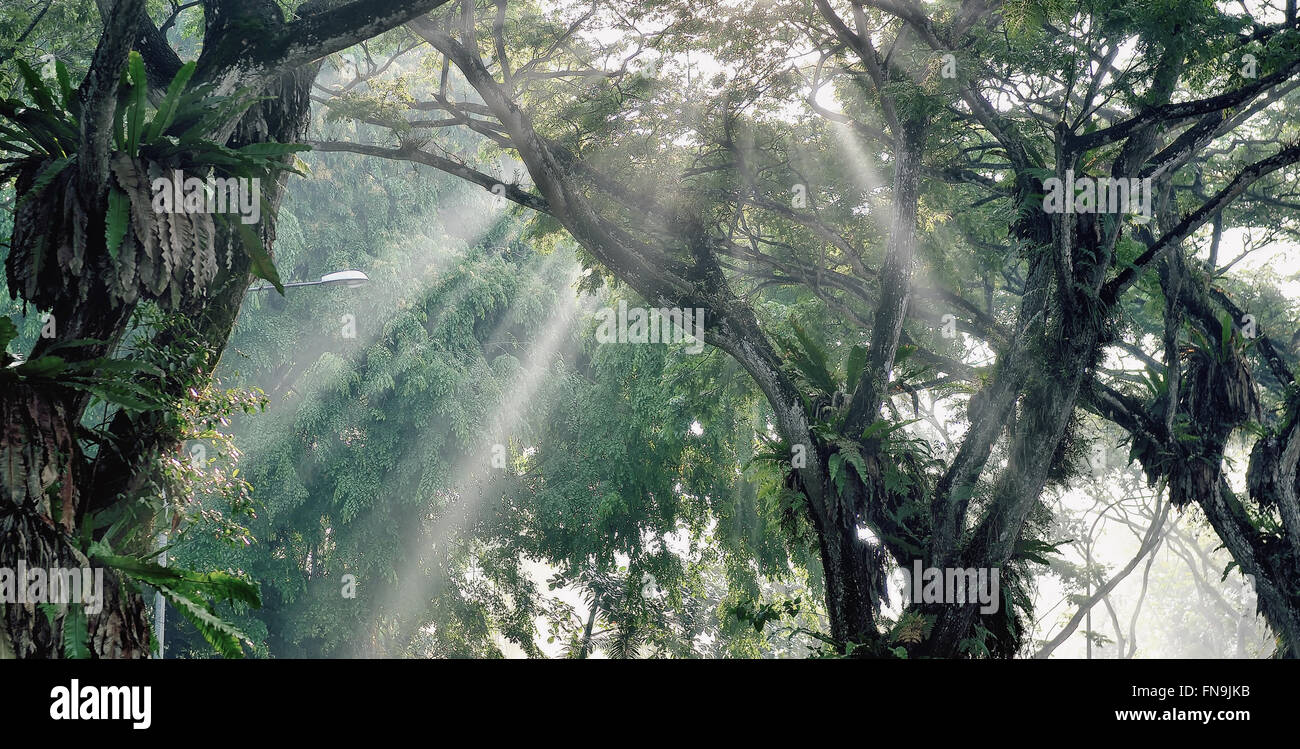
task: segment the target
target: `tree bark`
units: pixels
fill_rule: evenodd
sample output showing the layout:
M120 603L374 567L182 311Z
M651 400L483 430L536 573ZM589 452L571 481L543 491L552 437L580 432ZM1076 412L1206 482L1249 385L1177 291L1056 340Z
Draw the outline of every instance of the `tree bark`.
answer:
M71 535L79 530L75 522L86 503L82 455L76 440L79 409L71 408L64 398L23 384L0 395L0 490L5 495L0 502L0 567L16 571L21 563L29 569L86 569L92 566ZM143 602L138 593L128 593L111 570L104 570L101 606L84 606L90 654L100 658L147 658L150 636ZM69 615L68 605L59 605L59 613L53 623L35 603L3 604L4 615L0 623L0 656L26 658L61 658L65 653L63 629Z

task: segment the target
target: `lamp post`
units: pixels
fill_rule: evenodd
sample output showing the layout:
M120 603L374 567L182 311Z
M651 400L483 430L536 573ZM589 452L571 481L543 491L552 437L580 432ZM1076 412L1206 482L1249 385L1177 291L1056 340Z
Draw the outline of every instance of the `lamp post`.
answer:
M165 631L163 626L165 619L165 601L161 593L156 588L154 601L156 651L153 658L163 659ZM168 537L166 528L159 535L157 540L159 549L163 549L159 557L158 564L163 567L167 567L167 553L165 549ZM165 490L163 494L164 500L164 507L166 506L165 495Z

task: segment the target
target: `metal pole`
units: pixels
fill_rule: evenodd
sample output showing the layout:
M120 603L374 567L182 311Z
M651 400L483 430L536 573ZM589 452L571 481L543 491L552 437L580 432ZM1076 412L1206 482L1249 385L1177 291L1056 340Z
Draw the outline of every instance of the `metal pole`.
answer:
M155 622L155 636L157 648L154 654L155 659L164 659L165 600L161 592L156 590L154 598ZM167 544L167 534L165 530L159 535L159 549ZM167 565L167 552L163 551L159 556L159 564L164 567Z
M285 288L319 285L324 283L320 281L309 281L305 282L292 282L282 283L281 286ZM272 285L267 284L253 287L250 287L249 291L259 291L276 288Z
M164 658L165 601L160 591L156 589L154 599L155 621L155 636L157 648L154 654L154 658L160 659ZM168 539L166 524L166 500L165 489L161 493L163 501L163 529L158 536L158 549L164 549ZM159 556L159 564L165 568L167 562L167 552L163 551Z

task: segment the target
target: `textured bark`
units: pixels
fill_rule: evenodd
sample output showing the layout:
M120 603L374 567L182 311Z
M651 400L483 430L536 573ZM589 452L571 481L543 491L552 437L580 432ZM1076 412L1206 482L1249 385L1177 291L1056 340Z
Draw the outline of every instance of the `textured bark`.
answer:
M912 290L912 275L917 243L917 210L926 133L926 122L908 120L900 124L895 152L889 237L881 277L881 293L873 322L867 364L854 390L845 425L845 433L852 437L876 420L889 385Z
M77 155L78 181L83 200L93 201L104 188L108 170L108 159L112 141L112 126L118 87L135 32L144 13L145 0L118 0L106 20L105 27L87 73L78 91L81 106L80 127L80 147Z
M20 560L29 568L87 568L92 566L70 535L80 529L74 524L85 504L84 463L74 436L78 419L66 404L39 390L20 385L0 396L0 492L0 567L16 570ZM103 590L104 600L98 611L85 610L91 655L102 658L148 656L149 631L140 595L122 589L114 573L105 569ZM4 611L0 629L0 654L24 658L59 658L64 654L62 627L67 606L60 606L61 614L53 624L36 604L0 604Z

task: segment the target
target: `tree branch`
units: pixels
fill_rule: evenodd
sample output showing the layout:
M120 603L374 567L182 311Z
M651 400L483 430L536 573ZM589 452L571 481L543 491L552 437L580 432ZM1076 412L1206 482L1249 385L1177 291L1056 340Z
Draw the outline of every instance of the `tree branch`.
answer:
M496 178L456 161L435 155L417 148L393 148L339 141L323 141L307 140L314 150L325 152L348 152L397 160L409 161L426 165L481 186L490 191L499 186L503 189L502 196L524 207L550 215L551 209L542 197L525 191L513 184L505 184Z

